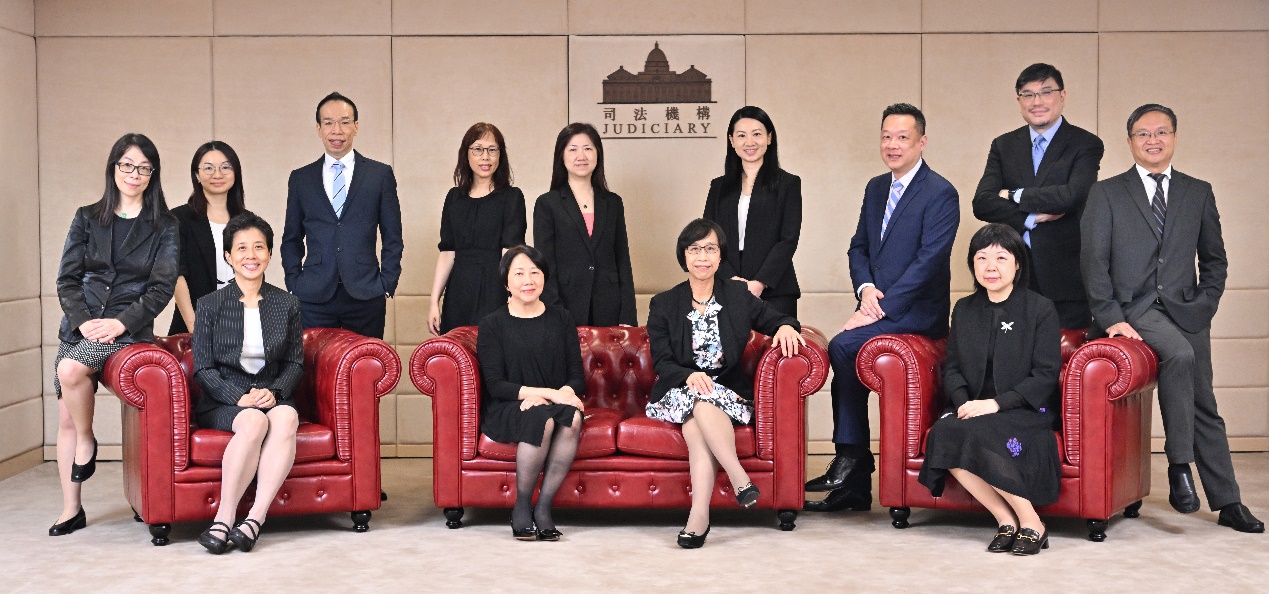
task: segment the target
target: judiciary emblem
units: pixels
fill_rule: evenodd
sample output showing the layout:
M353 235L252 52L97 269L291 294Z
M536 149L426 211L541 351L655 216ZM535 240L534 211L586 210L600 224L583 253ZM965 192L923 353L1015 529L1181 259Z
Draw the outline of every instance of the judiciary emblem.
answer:
M713 101L712 79L693 64L683 72L671 71L669 59L655 41L641 71L633 73L620 66L602 81L603 123L598 127L603 138L716 138L717 131L712 134L711 109Z

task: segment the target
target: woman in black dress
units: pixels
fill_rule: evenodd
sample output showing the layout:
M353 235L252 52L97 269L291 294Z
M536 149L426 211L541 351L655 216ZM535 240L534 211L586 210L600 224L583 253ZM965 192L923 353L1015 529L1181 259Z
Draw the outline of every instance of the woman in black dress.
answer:
M757 107L747 106L736 111L729 123L724 175L711 181L703 218L717 222L728 236L734 239L720 269L721 276L745 282L750 292L786 315L796 317L800 289L792 261L799 241L802 213L800 178L781 169L779 165L777 134L768 113Z
M676 253L680 266L688 273L688 280L652 298L647 328L654 368L657 374L646 410L648 417L682 425L682 432L687 444L692 490L691 510L685 527L676 539L682 548L700 548L709 532L709 504L719 465L726 471L740 505L748 509L758 502L759 492L736 457L734 423L749 424L753 410L753 378L744 368L742 358L751 330L771 335L785 356L795 355L804 343L797 320L781 313L749 292L743 283L717 275L727 249L727 237L718 224L701 218L688 224L678 238Z
M513 536L520 540L558 541L562 535L556 528L551 513L552 502L574 460L581 434L583 404L581 398L586 388L576 327L567 310L543 303L539 297L550 276L549 267L539 250L523 245L509 249L500 262L499 271L511 296L506 305L482 319L479 325L477 350L482 382L482 431L489 439L503 443L518 443L516 458L516 499L511 518ZM541 475L542 481L538 502L532 506L533 490Z
M608 190L604 172L604 152L599 134L591 124L573 123L564 128L556 138L551 190L537 198L534 209L534 242L545 258L551 273L543 298L547 303L564 307L578 324L599 326L636 325L635 294L622 197Z
M49 529L49 536L67 535L87 525L81 502L81 484L96 472L97 442L92 428L98 375L109 356L131 343L152 341L154 317L170 302L177 273L178 224L168 211L161 186L159 153L152 141L142 134L126 134L112 146L105 169L105 188L100 201L76 210L64 247L55 284L64 315L59 328L59 347L54 364L54 387L58 398L59 420L57 444L57 459L63 494L63 509L57 522Z
M199 427L233 432L221 464L221 494L214 522L197 540L213 554L221 554L234 545L246 552L253 549L269 508L291 468L295 455L298 417L292 394L303 374L302 327L299 301L295 296L263 281L273 248L273 231L267 222L248 212L230 220L223 232L224 257L235 271L231 283L199 300L193 340L194 379L203 393L196 406L195 417ZM240 499L254 478L256 482L255 500L245 519L231 530Z
M454 176L455 187L446 194L442 214L439 249L432 288L428 327L434 335L440 335L456 327L476 325L484 316L506 304L506 293L498 274L498 265L502 255L511 247L523 244L527 225L525 200L521 191L512 186L511 164L502 134L494 125L482 122L474 125L466 132L459 147ZM443 309L440 301L443 294L445 298Z
M987 551L1032 555L1048 546L1047 531L1034 508L1056 502L1060 489L1060 464L1054 428L1057 421L1058 381L1061 364L1059 321L1053 302L1027 289L1027 249L1018 233L1004 224L987 224L971 238L968 261L975 279L976 292L956 302L943 370L944 390L951 407L932 427L927 437L925 462L918 478L937 498L942 492L947 472L994 515L998 530Z
M220 141L210 141L200 146L196 151L191 162L192 191L187 203L173 209L172 213L180 223L180 273L175 288L176 315L172 318L169 335L189 332L195 325L195 304L204 296L224 286L233 279L233 270L223 258L222 239L224 229L229 220L245 211L243 180L240 161L232 147Z

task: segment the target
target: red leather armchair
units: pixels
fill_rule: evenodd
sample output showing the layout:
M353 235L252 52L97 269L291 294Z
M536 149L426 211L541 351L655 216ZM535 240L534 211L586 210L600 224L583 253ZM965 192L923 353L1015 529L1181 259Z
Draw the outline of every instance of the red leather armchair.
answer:
M400 358L385 342L337 329L311 329L304 332L305 377L294 393L301 420L297 435L296 461L269 510L270 515L291 515L351 511L356 532L366 532L372 511L380 507L381 487L378 399L396 385L401 371ZM216 513L221 492L220 463L232 433L197 427L192 418L194 404L201 394L192 377L192 348L189 334L157 338L155 344L134 344L109 357L100 380L126 404L123 408L123 462L125 494L139 521L147 523L155 546L167 545L172 522L211 520ZM240 506L240 515L251 506L253 492L249 489Z
M1057 432L1061 462L1061 494L1057 503L1038 509L1041 515L1085 518L1091 541L1104 541L1109 518L1121 509L1128 518L1135 517L1150 486L1150 463L1151 393L1156 381L1157 357L1143 342L1122 338L1104 338L1085 343L1083 331L1062 330L1063 369L1060 376L1062 429ZM941 367L945 354L945 340L933 340L915 335L880 335L864 345L857 360L857 371L864 384L879 394L881 419L879 469L879 503L889 507L894 528L907 528L910 507L962 510L984 510L950 475L942 496L936 498L916 480L924 459L925 438L931 425L947 407L941 384Z
M555 500L557 506L601 508L689 508L690 488L686 444L677 425L647 418L643 412L655 377L645 328L578 327L587 385L585 418L576 459ZM410 378L420 391L433 397L434 431L434 493L436 506L443 508L449 528L460 528L465 506L512 508L515 497L515 445L493 442L479 432L481 383L476 353L476 327L463 327L421 344L410 358ZM736 442L740 461L762 493L758 507L778 510L781 530L791 530L804 498L805 426L805 397L818 391L826 379L828 364L825 337L815 329L803 327L807 345L797 356L786 358L770 346L770 338L753 332L744 353L745 364L754 374L755 411L753 424L737 427ZM735 507L735 500L724 472L719 474L711 501L712 506Z

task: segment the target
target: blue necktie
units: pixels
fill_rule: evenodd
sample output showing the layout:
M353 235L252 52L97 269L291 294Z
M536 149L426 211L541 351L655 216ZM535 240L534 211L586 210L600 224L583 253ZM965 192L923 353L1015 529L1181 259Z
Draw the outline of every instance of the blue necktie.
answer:
M344 170L345 166L339 162L332 163L332 168L335 172L335 176L332 182L332 192L331 203L337 218L342 217L342 212L347 195L347 186L344 174Z
M1047 141L1044 136L1038 136L1033 143L1033 152L1032 156L1033 160L1033 174L1038 173L1038 169L1044 155L1047 145Z
M903 184L897 180L892 183L891 190L883 218L881 232L881 239L884 239L888 227L888 223L900 199L900 195L903 188Z
M1163 232L1166 215L1166 206L1164 193L1163 182L1166 178L1165 174L1159 174L1151 173L1147 174L1156 181L1156 188L1152 198L1152 210L1156 223L1155 227L1161 238Z

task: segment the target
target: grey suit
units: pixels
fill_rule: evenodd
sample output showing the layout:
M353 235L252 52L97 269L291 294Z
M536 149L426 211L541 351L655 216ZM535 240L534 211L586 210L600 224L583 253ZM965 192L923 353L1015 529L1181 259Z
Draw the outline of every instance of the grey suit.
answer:
M1081 223L1082 246L1081 269L1096 327L1103 330L1126 321L1159 356L1159 401L1166 435L1165 450L1170 463L1196 463L1210 507L1214 510L1240 500L1223 419L1218 414L1212 383L1210 325L1226 283L1227 263L1216 205L1211 185L1173 169L1166 195L1167 212L1162 237L1156 230L1145 185L1135 167L1126 172L1092 185Z

